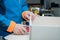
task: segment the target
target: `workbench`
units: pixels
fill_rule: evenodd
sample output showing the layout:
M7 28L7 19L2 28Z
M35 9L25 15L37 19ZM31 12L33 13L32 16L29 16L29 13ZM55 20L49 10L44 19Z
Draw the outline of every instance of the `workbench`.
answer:
M23 35L17 35L11 34L7 36L4 38L7 40L29 40L29 34Z

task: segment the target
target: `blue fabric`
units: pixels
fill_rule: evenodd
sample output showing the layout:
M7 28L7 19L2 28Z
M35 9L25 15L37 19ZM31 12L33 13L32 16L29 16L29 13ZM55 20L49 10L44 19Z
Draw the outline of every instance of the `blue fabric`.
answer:
M16 23L21 23L22 20L22 16L21 15L22 15L22 12L27 11L28 10L28 7L27 4L25 3L26 2L26 0L3 0L4 3L4 6L2 6L3 4L2 5L0 5L0 11L1 11L0 13L0 22L2 22L0 24L2 23L2 25L0 25L0 28L2 28L0 29L0 35L2 35L1 32L4 33L5 35L7 35L7 33L3 32L6 31L9 25L10 25L10 23L12 21L16 22ZM6 9L4 13L2 12L2 10L4 10L4 8ZM6 29L2 31L1 29ZM3 24L5 25L2 27ZM0 3L1 4L1 3ZM4 7L5 6L5 7ZM3 7L3 8L2 7ZM2 8L2 9L1 8ZM4 15L3 14L4 14ZM3 36L4 36L4 35Z
M5 31L1 30L0 29L1 34L0 32L0 36L3 36L4 37L10 34L12 34Z
M17 0L5 0L5 3L4 1L6 8L6 16L5 14L6 18L7 18L16 22L17 23L21 23L22 19L21 15L23 11L29 10L28 9L28 8L26 4L25 5L26 0L19 0L21 1Z

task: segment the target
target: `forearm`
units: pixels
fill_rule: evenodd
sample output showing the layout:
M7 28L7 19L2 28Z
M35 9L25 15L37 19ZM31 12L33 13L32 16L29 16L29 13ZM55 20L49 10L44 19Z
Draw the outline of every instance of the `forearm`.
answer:
M13 21L8 19L4 16L0 14L0 18L1 16L0 21L0 29L8 32L12 32L14 27L16 23Z

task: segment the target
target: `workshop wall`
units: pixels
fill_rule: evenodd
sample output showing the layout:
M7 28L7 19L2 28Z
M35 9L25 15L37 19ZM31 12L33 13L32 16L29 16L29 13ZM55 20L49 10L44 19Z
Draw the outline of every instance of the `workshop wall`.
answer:
M49 0L52 2L59 3L60 5L60 0Z
M60 18L60 7L56 8L52 8L54 9L54 12L55 16L59 16ZM54 2L58 4L60 4L60 0L50 0L50 2Z

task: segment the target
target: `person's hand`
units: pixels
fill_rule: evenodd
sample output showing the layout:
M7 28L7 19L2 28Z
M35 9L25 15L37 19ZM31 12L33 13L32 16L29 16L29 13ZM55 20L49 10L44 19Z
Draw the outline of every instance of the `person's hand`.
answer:
M23 18L26 20L30 20L30 16L32 21L33 19L34 21L34 19L36 15L33 14L33 12L27 11L24 12L25 14Z
M25 25L17 24L16 25L14 28L13 33L17 35L22 35L28 32L26 30L23 26Z

